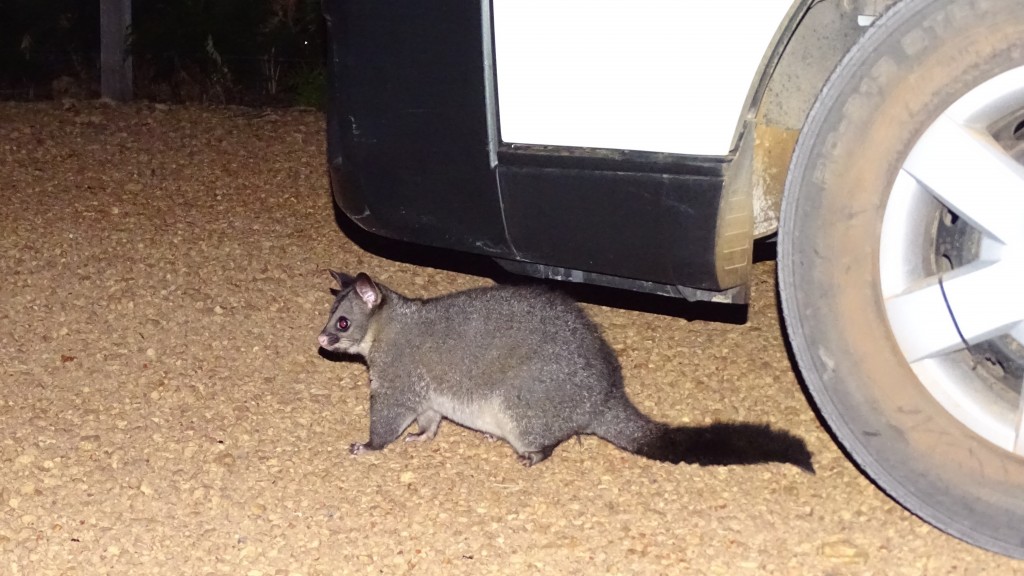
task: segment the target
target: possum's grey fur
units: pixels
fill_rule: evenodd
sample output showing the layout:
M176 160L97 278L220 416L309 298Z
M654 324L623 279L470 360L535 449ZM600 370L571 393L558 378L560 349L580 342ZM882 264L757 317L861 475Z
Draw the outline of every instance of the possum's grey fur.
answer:
M494 287L474 289L425 300L409 299L361 274L356 278L331 271L341 288L318 342L324 349L363 356L370 370L370 441L350 446L352 454L381 449L398 438L414 420L420 429L406 439L426 440L434 437L442 417L509 442L527 467L548 458L557 445L578 434L592 434L630 452L656 460L713 465L785 462L812 472L811 456L802 440L762 424L718 423L709 426L675 427L653 421L637 409L625 394L619 362L595 325L568 296L542 287Z

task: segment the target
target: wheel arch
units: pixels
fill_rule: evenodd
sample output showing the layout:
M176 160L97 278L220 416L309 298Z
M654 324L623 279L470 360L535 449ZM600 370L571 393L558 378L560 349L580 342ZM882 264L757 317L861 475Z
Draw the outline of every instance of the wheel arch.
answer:
M753 208L753 236L758 239L777 232L782 198L791 158L801 129L812 105L838 63L863 35L875 19L901 0L795 0L786 21L781 24L770 49L766 52L760 73L751 86L745 113L737 129L736 155L731 186L749 191Z

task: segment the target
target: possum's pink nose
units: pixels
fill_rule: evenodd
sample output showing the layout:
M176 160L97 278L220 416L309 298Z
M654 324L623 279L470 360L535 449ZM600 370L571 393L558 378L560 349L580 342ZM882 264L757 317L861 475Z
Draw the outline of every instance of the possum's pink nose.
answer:
M327 336L323 334L322 334L318 336L318 341L320 345L320 346L325 347L325 348L329 346L329 340Z

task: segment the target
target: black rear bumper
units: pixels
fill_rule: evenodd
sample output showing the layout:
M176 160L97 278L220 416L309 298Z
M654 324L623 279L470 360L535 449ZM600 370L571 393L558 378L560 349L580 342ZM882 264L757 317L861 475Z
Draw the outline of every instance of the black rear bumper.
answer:
M716 244L728 158L693 157L642 152L513 145L500 142L488 2L462 0L428 4L418 0L325 0L329 39L328 153L333 194L339 206L352 220L371 232L405 241L482 254L508 262L511 269L529 274L618 286L690 298L743 301L744 286L724 285L716 269Z

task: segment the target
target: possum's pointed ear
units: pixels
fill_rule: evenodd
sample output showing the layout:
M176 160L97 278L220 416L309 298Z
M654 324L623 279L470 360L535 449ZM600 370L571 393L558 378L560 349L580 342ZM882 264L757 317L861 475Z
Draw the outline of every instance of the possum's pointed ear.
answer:
M340 288L343 290L351 286L354 282L355 278L346 274L332 270L327 270L330 274L338 283Z
M364 273L359 273L355 279L355 289L369 309L373 309L380 305L382 298L382 294L379 288L369 276Z

